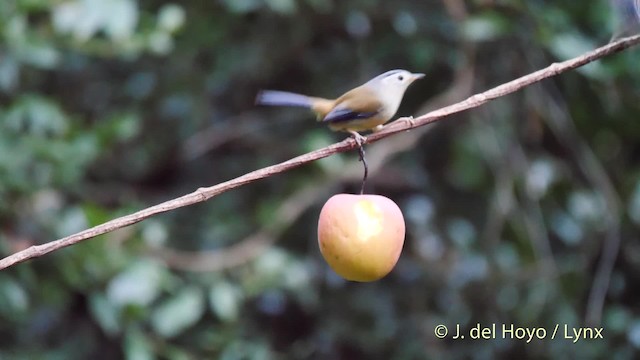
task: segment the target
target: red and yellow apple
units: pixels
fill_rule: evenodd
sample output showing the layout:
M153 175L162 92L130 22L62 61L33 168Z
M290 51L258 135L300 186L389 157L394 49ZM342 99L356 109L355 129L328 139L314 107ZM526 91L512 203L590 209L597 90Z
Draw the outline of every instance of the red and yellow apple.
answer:
M325 260L336 273L348 280L366 282L378 280L388 274L393 268L397 262L403 246L405 235L405 225L403 215L397 204L388 198L378 195L365 195L337 194L330 198L323 207L320 213L318 228L318 239L320 250Z

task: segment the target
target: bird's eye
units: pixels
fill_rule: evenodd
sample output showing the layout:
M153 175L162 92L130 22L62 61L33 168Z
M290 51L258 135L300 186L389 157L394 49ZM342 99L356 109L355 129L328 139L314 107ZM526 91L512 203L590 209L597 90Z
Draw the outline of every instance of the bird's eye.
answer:
M399 77L398 75L398 80L401 81L405 80L404 79L404 78L401 74Z

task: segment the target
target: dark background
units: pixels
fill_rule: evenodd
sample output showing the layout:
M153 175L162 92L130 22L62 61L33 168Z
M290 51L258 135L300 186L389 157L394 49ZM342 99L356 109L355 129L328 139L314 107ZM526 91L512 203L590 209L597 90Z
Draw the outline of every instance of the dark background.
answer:
M382 280L366 284L345 282L330 270L317 251L316 227L320 206L334 193L359 191L362 168L355 152L340 154L226 193L201 204L173 211L0 272L0 357L11 359L203 359L288 359L595 358L630 359L640 347L640 158L640 52L635 47L446 120L366 146L371 170L367 191L392 198L403 209L407 227L406 244L396 269ZM607 43L614 34L630 34L638 29L631 1L442 1L226 0L175 3L147 0L88 1L3 0L0 4L0 251L5 255L56 239L203 187L213 185L344 139L320 125L305 110L254 107L256 91L269 87L332 98L386 70L402 68L428 75L409 89L398 115L418 115ZM555 325L603 327L603 339L546 339L529 342L519 339L459 340L435 338L436 324L464 330L493 324L546 329L549 336Z

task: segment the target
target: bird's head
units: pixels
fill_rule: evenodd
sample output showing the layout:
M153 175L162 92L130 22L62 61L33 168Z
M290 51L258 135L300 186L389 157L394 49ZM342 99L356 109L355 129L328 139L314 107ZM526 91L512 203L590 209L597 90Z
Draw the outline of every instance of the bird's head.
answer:
M407 88L416 80L423 78L426 74L416 73L412 73L406 70L391 70L380 75L374 78L365 84L365 86L375 91L386 104L393 104L397 109L397 104L399 104Z

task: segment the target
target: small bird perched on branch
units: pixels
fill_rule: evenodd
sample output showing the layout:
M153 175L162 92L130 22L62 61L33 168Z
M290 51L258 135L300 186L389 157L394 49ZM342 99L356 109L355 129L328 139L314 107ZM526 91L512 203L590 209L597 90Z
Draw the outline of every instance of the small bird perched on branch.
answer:
M405 92L411 83L425 76L424 74L414 73L404 70L390 70L370 80L364 84L349 91L336 99L328 99L281 91L267 90L262 91L257 95L256 104L274 106L291 106L308 108L316 113L318 121L326 123L332 131L343 131L352 134L360 147L365 139L358 132L368 130L377 131L381 129L383 124L390 120L397 111Z

